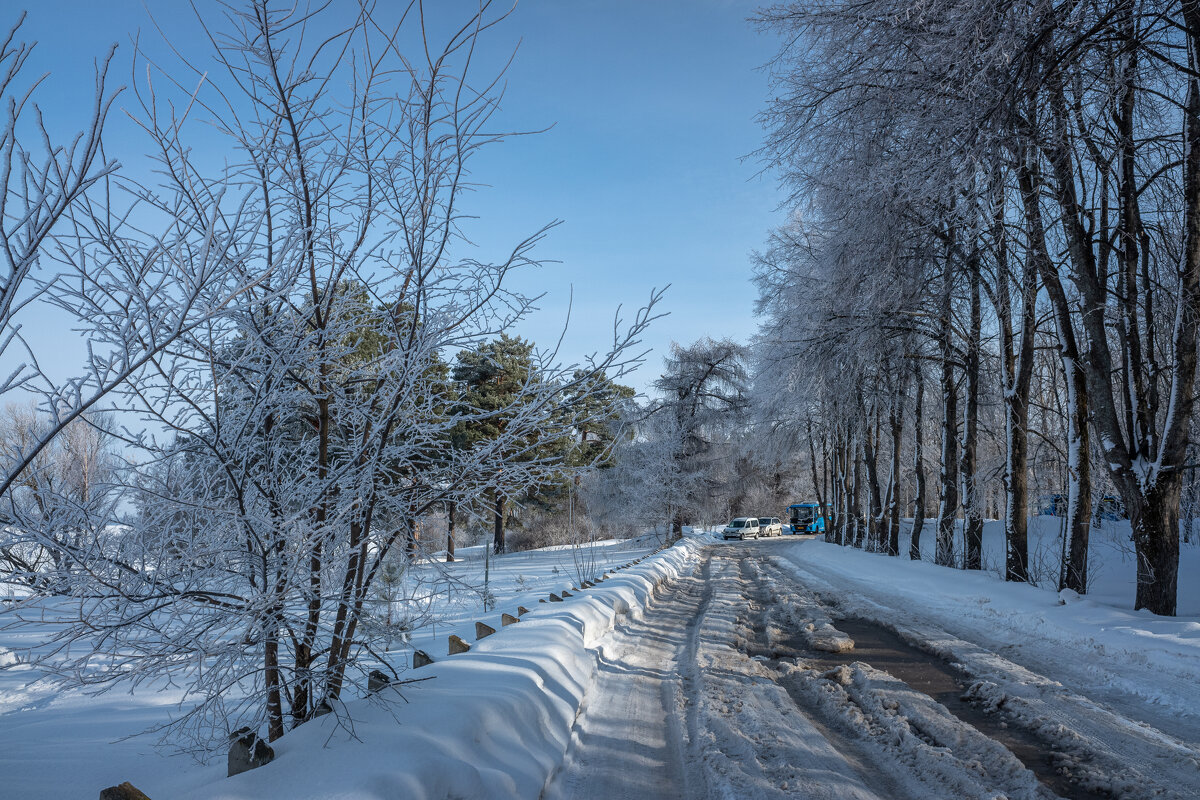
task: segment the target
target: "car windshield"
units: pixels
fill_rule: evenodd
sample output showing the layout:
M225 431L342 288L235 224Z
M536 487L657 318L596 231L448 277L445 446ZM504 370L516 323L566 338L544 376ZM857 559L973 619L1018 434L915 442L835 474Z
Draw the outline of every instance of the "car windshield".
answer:
M730 525L730 527L737 528L743 527L746 521L741 519L734 519Z

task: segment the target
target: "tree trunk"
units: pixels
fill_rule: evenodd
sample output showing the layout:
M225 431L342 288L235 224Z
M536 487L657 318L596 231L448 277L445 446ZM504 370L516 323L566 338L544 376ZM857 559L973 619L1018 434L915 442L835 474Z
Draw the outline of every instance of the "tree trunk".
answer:
M878 472L878 458L879 426L878 403L871 413L875 420L868 420L864 412L862 422L865 431L864 444L864 463L867 474L868 504L867 534L866 549L876 553L880 548L880 524L883 516L881 494Z
M942 566L954 566L954 540L958 503L958 483L957 426L958 412L957 393L953 365L954 356L951 318L953 281L952 248L948 246L943 268L944 273L941 302L941 388L943 392L942 444L941 461L941 499L939 507L935 561Z
M1044 228L1038 199L1041 186L1039 171L1029 158L1023 158L1018 177L1029 234L1031 257L1036 264L1054 312L1059 342L1060 357L1064 371L1068 397L1068 469L1070 474L1066 527L1069 540L1067 562L1062 571L1061 586L1083 594L1086 590L1088 573L1087 558L1090 530L1091 494L1089 420L1089 390L1085 362L1076 338L1071 316L1072 311L1059 275L1052 263L1046 246ZM1009 554L1011 580L1028 580L1028 545ZM1077 237L1082 231L1081 226L1065 225ZM1072 249L1080 259L1079 244ZM1067 203L1060 195L1060 202Z
M810 455L810 470L817 502L819 508L823 508L825 501L825 495L822 489L817 470L817 456L815 443L812 430L811 419L807 420L807 430Z
M979 499L977 469L980 361L979 356L982 323L980 293L980 266L978 256L973 256L969 259L970 325L965 362L966 396L961 468L962 478L964 522L964 570L982 570L982 551L983 523Z
M505 530L506 518L506 498L498 489L494 494L494 529L493 552L496 554L502 554L506 552Z
M1032 379L1036 317L1037 277L1038 269L1034 262L1036 251L1027 255L1022 275L1021 332L1015 355L1012 353L1011 334L1008 349L1008 384L1005 388L1006 436L1007 459L1004 479L1006 492L1005 519L1006 543L1006 581L1029 581L1028 564L1028 398Z
M405 551L409 559L412 560L418 556L420 531L419 522L415 519L410 517L406 517L404 522L405 526L404 530L405 536Z
M902 390L898 390L889 412L889 423L892 436L892 455L890 471L888 508L889 516L888 535L886 545L886 553L891 556L899 556L899 536L901 515L899 503L902 436L903 430L903 416L901 404Z
M1137 580L1135 609L1146 608L1155 613L1173 615L1175 611L1178 585L1179 526L1179 509L1182 481L1180 473L1176 472L1161 476L1152 489L1143 495L1143 502L1132 508L1128 508L1137 556ZM1156 609L1170 609L1162 612Z
M848 431L843 429L841 436L839 468L840 500L840 519L837 527L838 543L843 546L851 545L853 538L853 516L851 490L851 453L853 441Z
M447 551L446 562L451 563L455 561L455 519L456 503L450 502L446 504L447 518Z
M923 369L919 363L915 371L916 385L914 411L914 469L916 488L913 511L914 515L910 541L909 556L911 560L921 560L920 540L924 525L926 502L926 478L923 461L923 452L922 441L924 380Z
M852 450L853 466L853 472L850 507L851 511L852 539L851 543L854 547L862 549L864 542L865 527L862 511L861 498L863 479L862 473L863 453L862 435L854 436L854 442Z
M277 622L268 622L269 628L264 647L264 674L266 689L266 701L268 740L273 742L282 737L284 732Z

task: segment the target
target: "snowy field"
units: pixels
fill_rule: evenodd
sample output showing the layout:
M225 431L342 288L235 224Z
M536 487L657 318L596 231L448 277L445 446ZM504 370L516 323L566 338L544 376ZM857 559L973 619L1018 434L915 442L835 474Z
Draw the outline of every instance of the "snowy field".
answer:
M1194 577L1200 569L1200 548L1184 545L1179 617L1169 619L1132 611L1133 571L1123 523L1093 531L1093 594L1082 598L1052 590L1054 566L1044 570L1046 587L1006 584L990 571L970 573L853 550L804 536L726 543L700 533L657 555L652 540L605 543L587 551L559 548L503 556L487 564L496 607L485 613L481 594L447 592L436 622L387 654L400 667L417 646L439 660L413 675L435 679L404 688L405 701L355 700L339 715L314 720L276 743L277 759L266 767L226 780L223 757L206 765L154 748L155 737L123 738L166 721L184 698L178 688L92 696L58 690L15 660L14 653L36 643L37 628L0 640L0 770L5 798L94 798L102 787L128 780L155 799L220 800L437 798L798 797L851 798L1049 798L1057 794L1005 747L867 659L866 642L844 631L843 615L876 623L955 672L980 715L1052 752L1055 767L1070 775L1070 797L1200 797L1200 604ZM560 604L537 601L580 583L579 575L645 559ZM1053 562L1054 518L1035 521L1034 565ZM1000 525L989 522L985 532L986 561L998 569L1003 545ZM468 558L451 568L476 583L485 567L481 552L459 551ZM452 632L473 643L472 653L446 658L446 636ZM515 613L519 604L532 609L519 624L500 629L500 612ZM498 634L474 643L476 619L498 628Z
M205 766L186 754L170 754L170 748L156 747L159 735L133 736L166 722L187 700L179 687L141 687L133 693L116 688L97 697L77 690L63 691L37 673L17 663L17 653L37 645L46 630L27 626L18 633L0 629L0 717L0 797L18 797L42 800L93 799L102 788L128 780L155 800L178 797L226 777L223 755ZM597 542L594 547L559 547L506 554L485 564L482 547L460 548L456 564L427 567L416 577L439 594L430 625L414 633L410 642L397 640L387 656L398 670L408 666L412 649L422 649L437 659L445 657L450 633L474 643L476 620L501 630L501 613L515 614L522 604L543 617L547 606L538 600L578 585L583 575L620 566L648 554L659 545L654 538ZM366 737L365 720L356 712L343 730L323 730L317 747L356 735ZM453 589L456 580L481 586L486 567L495 606L485 613L481 593ZM435 685L451 682L444 677L405 690L411 699L442 697ZM389 716L390 711L375 703L367 716ZM288 736L280 748L281 755L300 736ZM491 680L481 676L476 688L485 692ZM492 640L501 643L514 637L508 630ZM391 709L401 714L408 706L399 703ZM425 673L404 673L403 677L425 677ZM439 713L424 723L439 723ZM336 796L318 791L314 797ZM435 674L441 667L424 668Z
M1118 608L1132 609L1135 595L1136 577L1133 545L1130 539L1130 523L1126 520L1104 522L1092 528L1089 541L1089 601ZM1062 556L1061 517L1036 516L1030 518L1029 530L1030 574L1042 588L1056 588ZM1195 576L1200 575L1200 534L1181 546L1179 571L1178 616L1200 616L1200 582ZM1003 575L1005 554L1003 522L991 519L984 524L983 568L997 576ZM923 560L933 561L934 556L936 519L927 519L922 533L921 548ZM908 554L911 519L902 521L901 554ZM961 555L963 547L960 532L955 544L955 552Z

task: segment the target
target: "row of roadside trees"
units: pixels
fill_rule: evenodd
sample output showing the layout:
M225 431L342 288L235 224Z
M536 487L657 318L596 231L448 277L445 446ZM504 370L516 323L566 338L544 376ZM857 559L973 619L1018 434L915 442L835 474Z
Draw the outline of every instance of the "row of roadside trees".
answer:
M1136 607L1173 615L1178 585L1181 493L1190 479L1200 304L1200 87L1195 59L1200 43L1200 4L1039 1L983 4L957 0L781 3L763 11L758 21L786 42L772 64L773 96L762 118L768 135L762 154L782 175L795 211L760 258L757 276L767 317L756 354L785 381L793 425L812 432L813 462L828 465L824 485L842 536L897 554L900 517L915 516L914 542L932 511L938 562L979 569L987 484L997 479L1002 487L1008 580L1029 580L1030 475L1051 472L1067 498L1063 587L1086 592L1088 540L1093 516L1104 494L1116 494L1130 520L1137 567ZM928 442L924 431L931 418L939 430ZM961 513L962 551L954 544Z

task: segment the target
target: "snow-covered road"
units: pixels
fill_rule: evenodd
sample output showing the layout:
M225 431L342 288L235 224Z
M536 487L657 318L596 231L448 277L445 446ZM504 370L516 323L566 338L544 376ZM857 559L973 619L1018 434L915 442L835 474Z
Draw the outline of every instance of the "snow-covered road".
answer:
M956 634L947 632L938 615L924 616L910 597L868 580L850 581L805 558L822 545L797 539L711 545L694 573L666 585L643 618L623 624L596 647L597 672L575 726L564 765L543 795L547 800L578 798L1009 798L1186 798L1200 796L1200 748L1186 735L1188 724L1166 732L1153 726L1154 714L1136 715L1088 695L1103 695L1103 685L1063 684L1032 669L1046 663L1046 652L1022 665L987 648L1003 637L961 620Z
M588 692L576 724L563 771L546 793L547 800L578 797L629 798L686 798L686 710L682 701L691 690L698 624L705 601L702 582L693 576L677 582L655 605L651 617L621 625L596 648L597 670L595 682Z
M645 618L621 627L597 649L598 674L575 727L564 767L544 796L548 800L576 798L697 798L788 797L799 791L807 798L877 799L850 760L801 713L764 664L731 644L740 640L745 610L744 562L729 551L709 550L697 571L669 587Z

